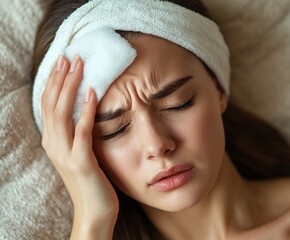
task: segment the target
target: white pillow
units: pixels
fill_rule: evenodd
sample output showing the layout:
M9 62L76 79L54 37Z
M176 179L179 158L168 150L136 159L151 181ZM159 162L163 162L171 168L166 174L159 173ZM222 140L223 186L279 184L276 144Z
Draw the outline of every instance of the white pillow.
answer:
M0 5L0 131L0 234L2 239L68 239L70 234L72 218L72 207L71 202L59 176L54 169L41 147L40 136L32 117L31 100L31 84L30 73L32 50L36 27L43 15L44 10L51 1L39 0L22 1L22 0L7 1L1 0ZM228 1L204 0L209 9L212 16L218 22L230 48L232 57L232 99L240 105L272 122L276 126L290 139L290 35L290 2L286 0L267 1L237 0Z
M267 1L259 0L234 0L228 1L204 0L210 11L210 15L217 21L225 37L231 52L232 80L231 94L232 100L244 108L255 113L269 122L278 128L290 142L290 0L284 0Z
M35 0L25 1L21 0L7 1L1 0L0 5L0 119L0 234L0 239L68 239L71 230L72 210L70 200L60 178L45 155L40 143L41 139L33 120L31 102L31 86L30 71L33 43L37 25L43 14L43 10L49 2Z

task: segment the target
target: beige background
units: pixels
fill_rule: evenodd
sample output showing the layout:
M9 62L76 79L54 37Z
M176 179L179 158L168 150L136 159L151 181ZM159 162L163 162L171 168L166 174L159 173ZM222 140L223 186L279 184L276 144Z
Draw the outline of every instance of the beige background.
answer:
M70 200L60 178L51 165L40 145L40 136L33 121L31 105L31 81L29 74L34 37L37 25L43 14L44 9L50 1L44 0L0 0L0 172L0 239L68 239L70 232L72 216L72 209ZM231 50L232 76L231 98L240 105L249 110L258 114L279 128L290 141L290 15L290 0L236 0L228 1L204 0L212 16L218 23Z

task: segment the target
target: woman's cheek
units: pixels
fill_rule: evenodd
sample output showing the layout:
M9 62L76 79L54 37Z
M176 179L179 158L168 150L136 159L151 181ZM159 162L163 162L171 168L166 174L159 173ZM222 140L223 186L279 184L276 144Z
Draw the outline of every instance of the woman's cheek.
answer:
M128 175L128 171L133 172L136 165L137 159L138 159L136 151L134 151L135 147L133 142L128 140L127 138L121 139L117 139L119 140L108 142L99 142L98 146L96 147L97 153L96 155L100 165L112 182L118 185L118 183L123 182Z
M223 127L220 113L216 107L209 102L203 101L205 102L195 103L197 104L192 112L191 116L188 121L187 130L185 131L186 137L185 141L197 152L207 158L216 157L219 155L223 155L224 147L224 138Z
M214 106L209 105L205 110L204 114L202 119L200 119L200 128L203 132L203 136L202 141L203 141L203 145L206 146L206 151L208 155L209 159L213 159L219 166L219 160L222 161L225 150L225 139L223 125L222 121L221 114L218 109L213 107Z

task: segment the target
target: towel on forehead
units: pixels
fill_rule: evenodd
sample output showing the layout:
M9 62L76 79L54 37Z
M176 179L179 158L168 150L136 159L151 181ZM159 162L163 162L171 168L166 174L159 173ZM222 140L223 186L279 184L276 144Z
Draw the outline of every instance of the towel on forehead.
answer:
M102 27L96 30L86 33L72 42L65 50L65 56L71 61L76 53L84 60L84 67L82 83L79 88L75 101L73 115L73 121L75 125L78 119L79 119L85 91L88 86L92 87L95 90L99 100L100 100L114 79L115 79L131 64L136 56L136 52L126 40L110 28Z
M70 60L74 54L80 55L84 61L85 66L83 80L78 91L76 101L74 108L73 120L76 125L81 111L81 103L84 95L85 89L89 86L93 87L97 94L98 99L100 100L111 83L126 70L134 60L136 56L136 52L127 41L117 34L114 30L118 30L139 32L156 36L163 38L181 46L195 54L199 58L214 72L220 84L226 93L229 95L230 76L229 51L222 35L218 27L213 21L190 10L170 2L157 0L92 0L82 6L73 12L60 26L53 41L40 66L35 80L33 92L33 112L37 125L42 133L41 100L41 96L44 90L50 72L55 64L59 55L64 53Z

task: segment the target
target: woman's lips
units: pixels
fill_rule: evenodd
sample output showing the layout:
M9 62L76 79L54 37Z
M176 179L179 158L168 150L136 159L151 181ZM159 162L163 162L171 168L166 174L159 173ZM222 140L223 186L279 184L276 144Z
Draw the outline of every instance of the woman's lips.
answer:
M193 172L193 166L190 164L185 164L181 165L175 166L167 170L162 171L155 175L151 181L150 180L149 186L153 188L158 191L169 191L177 188L180 187L186 183L192 178Z

